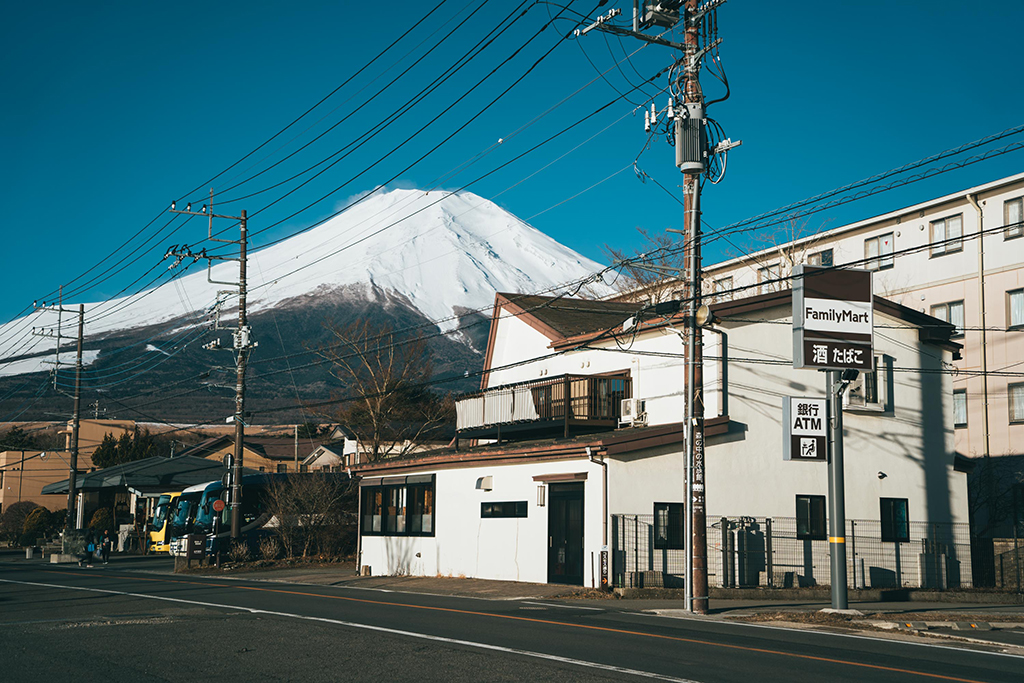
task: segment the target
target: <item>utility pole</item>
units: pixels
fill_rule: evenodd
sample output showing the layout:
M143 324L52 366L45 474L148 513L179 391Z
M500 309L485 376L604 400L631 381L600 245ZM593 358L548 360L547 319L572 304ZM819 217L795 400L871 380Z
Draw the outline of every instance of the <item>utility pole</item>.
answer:
M244 451L245 415L245 379L248 355L257 344L253 339L251 329L247 321L247 274L247 213L242 209L240 216L218 215L213 213L213 192L211 188L209 205L204 205L200 211L193 212L189 203L184 210L177 210L173 201L170 212L194 216L207 216L209 220L208 237L210 241L239 245L239 254L237 258L206 254L205 248L199 252L193 252L185 245L175 245L168 250L164 257L174 256L176 260L169 268L174 268L187 258L192 258L194 262L204 258L208 263L208 283L237 286L238 298L238 326L223 328L219 326L219 317L214 329L232 329L236 366L235 411L233 416L226 421L234 423L235 431L234 451L229 466L229 480L231 524L231 539L240 537L242 489L241 485ZM212 265L214 261L239 261L239 282L216 281L212 277ZM214 218L238 221L240 228L239 240L214 239L212 226ZM218 338L203 347L209 350L215 350L221 348Z
M846 519L845 512L844 456L843 445L843 393L850 380L844 380L843 371L827 370L827 393L830 403L830 457L828 461L829 543L830 555L831 607L836 610L848 610L847 559L845 540Z
M84 305L80 304L77 311L78 315L77 347L75 367L75 380L73 397L72 430L70 448L67 509L64 527L66 531L79 527L76 514L77 482L77 470L79 446L79 431L81 411L81 381L84 333ZM58 313L58 322L55 330L33 328L32 335L56 338L56 348L54 366L54 389L61 393L57 380L57 374L61 365L60 359L61 327L63 313L71 313L74 309L64 309L63 304L63 289L61 285L58 304L56 306L44 304L34 306L36 311L52 311Z
M634 0L631 29L612 23L622 12L615 8L575 34L579 36L595 30L636 38L649 43L671 48L681 54L671 67L669 88L672 95L661 112L654 103L644 110L646 131L654 135L665 122L674 140L676 165L684 175L684 235L685 290L688 303L686 353L685 486L686 572L686 608L705 615L708 610L708 592L704 449L704 416L702 335L697 313L702 304L701 233L700 196L703 176L717 183L724 174L727 150L741 143L722 138L709 149L705 98L698 79L704 57L715 53L721 42L717 29L717 9L726 0L706 0L702 6L699 0ZM677 43L662 37L666 32L681 23L684 30L683 43ZM654 36L641 31L657 26L662 32ZM717 160L719 164L712 173L712 167Z

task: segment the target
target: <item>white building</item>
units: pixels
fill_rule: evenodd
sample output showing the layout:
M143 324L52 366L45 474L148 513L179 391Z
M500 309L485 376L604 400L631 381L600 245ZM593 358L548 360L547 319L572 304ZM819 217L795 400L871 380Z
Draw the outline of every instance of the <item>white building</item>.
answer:
M682 574L683 457L681 420L684 410L681 319L655 319L623 332L623 321L637 313L635 304L499 294L491 327L482 392L457 402L460 447L354 467L361 477L360 564L376 574L448 575L535 582L560 582L588 586L601 584L602 550L608 549L608 578L613 585L669 584ZM824 463L782 461L782 401L785 396L823 397L824 375L792 368L791 296L787 290L714 305L720 324L705 335L706 465L711 585L814 583L829 576L824 504L828 476ZM952 326L878 297L874 321L887 329L875 339L879 370L855 393L845 419L847 536L855 539L849 575L855 585L941 585L970 583L966 483L953 452L952 377L941 369L958 357ZM621 420L623 399L642 400L634 420Z

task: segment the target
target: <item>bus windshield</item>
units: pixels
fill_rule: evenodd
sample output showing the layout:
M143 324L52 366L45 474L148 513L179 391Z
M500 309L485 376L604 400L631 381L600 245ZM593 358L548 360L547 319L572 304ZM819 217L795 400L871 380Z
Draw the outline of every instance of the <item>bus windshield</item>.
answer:
M159 498L155 509L153 518L150 524L150 531L157 532L162 530L167 520L169 509L169 504L172 497L168 494L162 494Z
M220 498L224 488L222 485L212 485L204 492L196 513L195 520L193 523L193 533L206 534L213 532L217 513L213 510L213 503Z
M193 492L179 496L174 513L169 522L168 529L168 535L172 538L180 537L189 531L190 523L194 518L202 492Z

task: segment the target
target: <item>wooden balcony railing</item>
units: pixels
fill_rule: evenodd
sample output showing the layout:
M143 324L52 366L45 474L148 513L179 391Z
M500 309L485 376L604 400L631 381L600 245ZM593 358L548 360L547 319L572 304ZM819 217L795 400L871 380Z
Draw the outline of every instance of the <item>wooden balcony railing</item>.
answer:
M566 375L497 387L463 397L456 402L457 427L460 437L484 437L517 434L527 435L532 431L550 431L560 425L566 437L575 427L579 431L589 431L616 426L620 414L621 400L632 396L630 376L625 375L603 376Z

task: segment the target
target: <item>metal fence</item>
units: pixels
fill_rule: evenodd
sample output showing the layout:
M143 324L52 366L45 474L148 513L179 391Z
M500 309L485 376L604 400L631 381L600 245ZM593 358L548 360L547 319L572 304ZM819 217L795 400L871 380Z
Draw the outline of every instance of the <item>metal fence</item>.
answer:
M830 584L830 559L827 539L798 538L796 517L708 517L707 546L709 585L719 587L803 587ZM970 528L967 523L910 523L908 541L882 541L881 522L872 520L848 520L846 532L848 584L850 588L922 588L939 589L972 587ZM612 582L617 587L683 587L686 552L682 549L654 548L654 515L621 515L612 516Z

